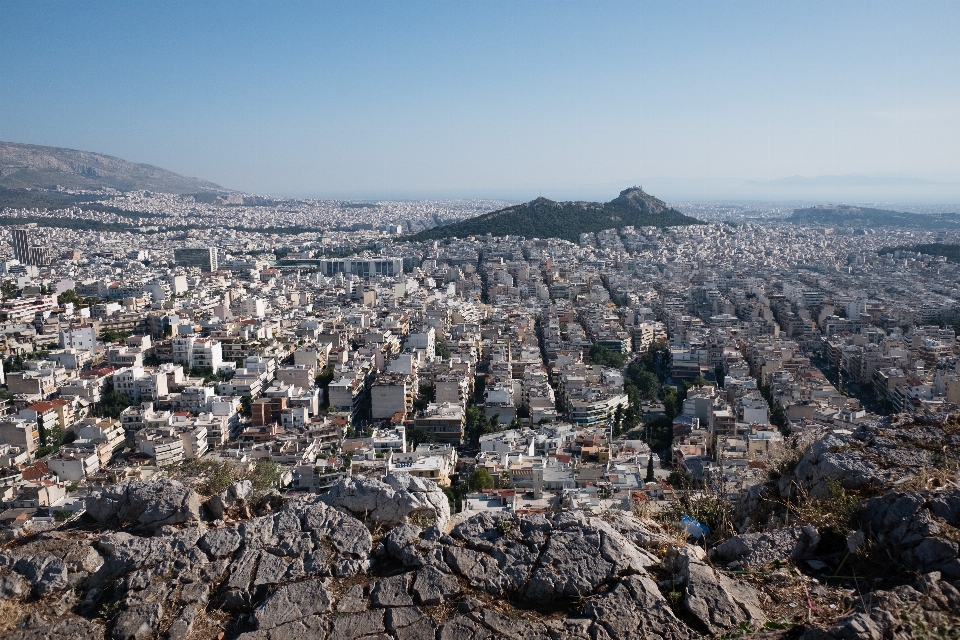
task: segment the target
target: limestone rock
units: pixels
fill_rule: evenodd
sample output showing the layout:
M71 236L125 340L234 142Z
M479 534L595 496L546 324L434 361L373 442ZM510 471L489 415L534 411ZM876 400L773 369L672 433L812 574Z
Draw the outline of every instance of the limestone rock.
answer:
M262 603L254 612L254 616L258 629L267 630L316 614L325 613L330 610L332 600L322 580L314 579L303 582L294 583L282 586Z
M788 561L796 561L813 553L821 537L814 526L802 526L777 529L769 532L741 534L725 541L710 550L710 557L727 562L736 560L747 566L759 566L775 560Z
M126 481L93 493L86 498L87 513L102 525L114 523L135 523L140 531L153 532L163 526L200 521L200 496L192 489L187 488L175 480L159 479L142 481Z
M161 603L150 603L131 608L122 612L116 617L111 637L115 640L140 640L156 637L163 614L163 609Z
M252 481L244 480L233 484L223 491L208 498L204 504L208 514L213 520L219 520L224 518L235 507L246 503L253 491Z
M759 606L756 594L752 587L741 581L734 580L714 569L705 562L705 553L701 548L692 546L671 549L668 555L666 564L673 570L679 582L684 585L684 607L713 634L737 627L741 622L749 620L756 625L762 625L766 620Z
M373 526L379 525L389 527L409 523L436 527L442 531L450 517L449 504L444 493L436 483L403 473L387 474L383 481L367 478L345 478L333 486L328 493L321 496L320 500Z

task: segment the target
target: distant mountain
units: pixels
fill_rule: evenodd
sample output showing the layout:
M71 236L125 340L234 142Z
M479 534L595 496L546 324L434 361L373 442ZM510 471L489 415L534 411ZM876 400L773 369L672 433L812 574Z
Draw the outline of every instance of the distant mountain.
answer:
M491 234L498 236L511 235L546 238L552 237L578 242L580 234L627 226L655 226L660 227L702 224L699 220L686 216L669 207L662 201L646 193L638 186L620 192L618 197L607 203L585 202L557 202L541 197L527 203L510 207L451 224L432 228L413 235L407 239L418 241Z
M901 186L940 185L944 183L909 177L899 176L838 175L831 175L808 177L796 175L788 177L769 181L748 181L747 184L772 187L787 186L830 187L880 187Z
M955 213L933 214L920 214L844 205L820 205L815 207L796 209L785 221L797 224L851 227L868 227L891 226L924 229L951 229L960 227L960 215Z
M69 149L7 142L0 142L0 186L12 189L52 189L58 186L70 189L90 189L113 188L123 191L146 190L177 194L213 191L227 191L218 185L207 181L183 176L151 165L132 163L115 157L94 153Z

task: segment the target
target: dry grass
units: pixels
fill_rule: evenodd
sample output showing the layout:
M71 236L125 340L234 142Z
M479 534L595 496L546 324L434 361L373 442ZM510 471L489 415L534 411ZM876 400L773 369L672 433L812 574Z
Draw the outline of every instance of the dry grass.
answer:
M19 620L25 615L22 606L17 602L12 600L2 599L0 602L0 634L5 634L13 630L16 626Z

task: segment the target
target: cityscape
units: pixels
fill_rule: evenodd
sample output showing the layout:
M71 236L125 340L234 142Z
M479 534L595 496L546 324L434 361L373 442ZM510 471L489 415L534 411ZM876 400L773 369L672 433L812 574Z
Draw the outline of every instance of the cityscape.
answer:
M334 103L312 125L260 103L253 109L279 139L297 127L323 151L320 161L291 143L289 163L259 159L256 178L237 160L230 126L246 106L225 110L217 162L182 141L180 171L52 144L63 131L53 121L27 141L0 144L0 637L204 640L307 638L346 640L802 638L808 640L959 638L960 618L960 206L950 156L926 138L922 163L903 140L884 167L841 155L841 126L830 163L810 164L802 149L780 150L795 163L750 164L769 151L764 135L748 139L705 172L676 173L672 152L632 163L617 135L606 141L615 162L589 160L589 126L606 135L576 89L575 132L588 160L566 158L546 133L534 149L521 122L558 114L473 96L491 114L440 115L427 86L455 93L460 80L404 65L410 56L433 70L435 47L467 69L524 75L490 53L466 58L473 34L446 32L471 12L447 7L425 23L426 44L388 21L417 24L406 9L359 5L311 9L323 35L373 19L374 55L290 39L299 52L323 51L323 73L305 83ZM513 17L556 38L582 26L597 40L635 7L592 4L590 15L534 3ZM377 105L366 131L335 60L381 89L395 72L418 87ZM492 154L476 141L454 159L412 119L435 117L437 130L513 131L518 144ZM147 104L158 134L141 138L144 158L160 163L178 155L161 141L181 134ZM245 4L233 15L249 35L264 10L291 35L303 28L282 3L269 9ZM579 81L540 59L546 36L537 33L516 55L573 88ZM93 124L112 154L136 148L134 129ZM34 9L12 2L14 49L23 57ZM29 115L0 100L13 125L0 124L0 137L24 139ZM158 33L176 33L166 9L123 9L120 21L162 18ZM716 8L694 3L696 32L714 41ZM891 34L903 5L880 2L885 22L863 33ZM799 35L773 15L753 18L793 42ZM666 29L678 16L643 2L645 15ZM783 6L804 21L822 18L825 6ZM688 107L654 111L637 97L636 109L667 121ZM194 100L221 100L195 87L191 70L182 87ZM957 16L930 6L920 13L949 27ZM608 59L649 59L643 42ZM855 53L842 50L840 69L861 69ZM833 19L839 23L864 17L846 5ZM380 164L402 147L407 155L388 171ZM775 49L759 42L736 45L758 55ZM956 124L942 128L943 146L956 142ZM589 176L580 183L563 172L573 165ZM14 74L17 92L39 91ZM819 178L786 177L789 165ZM923 21L937 44L950 37ZM351 130L358 147L336 145ZM647 180L618 178L621 166ZM686 150L693 165L711 154ZM157 43L131 47L138 58Z

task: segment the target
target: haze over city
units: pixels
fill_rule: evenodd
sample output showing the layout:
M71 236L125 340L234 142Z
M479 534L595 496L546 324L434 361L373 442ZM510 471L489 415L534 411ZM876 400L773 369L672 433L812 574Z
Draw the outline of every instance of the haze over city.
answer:
M960 10L954 2L769 2L405 3L40 3L4 3L0 25L0 139L94 151L163 167L242 191L287 196L373 198L486 197L528 200L542 193L556 199L599 199L635 183L673 201L735 198L926 202L959 200L960 50L955 46ZM794 176L807 177L784 184L761 184Z

